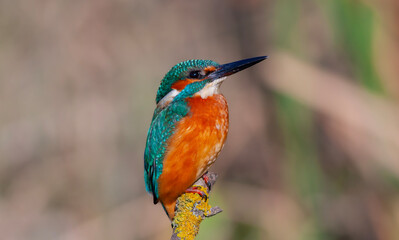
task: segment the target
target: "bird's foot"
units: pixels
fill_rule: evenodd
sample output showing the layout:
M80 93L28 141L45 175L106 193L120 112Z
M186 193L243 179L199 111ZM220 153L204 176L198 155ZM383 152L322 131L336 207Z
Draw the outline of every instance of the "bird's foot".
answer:
M191 187L185 190L185 193L196 193L200 195L201 197L202 198L206 200L208 199L206 198L208 198L206 193L199 189L201 188L194 186Z

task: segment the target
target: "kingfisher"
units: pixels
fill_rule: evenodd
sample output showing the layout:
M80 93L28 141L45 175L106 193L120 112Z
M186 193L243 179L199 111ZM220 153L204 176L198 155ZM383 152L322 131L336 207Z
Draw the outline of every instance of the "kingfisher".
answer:
M169 218L172 222L174 217L176 201L179 196L186 192L195 192L202 194L191 187L195 182L204 175L215 161L224 145L228 132L229 120L228 105L226 99L220 92L220 87L226 77L247 68L264 60L268 56L261 56L223 64L219 64L211 60L190 60L179 63L171 68L161 81L156 97L156 106L148 132L144 157L144 175L146 190L153 195L154 204L160 202Z

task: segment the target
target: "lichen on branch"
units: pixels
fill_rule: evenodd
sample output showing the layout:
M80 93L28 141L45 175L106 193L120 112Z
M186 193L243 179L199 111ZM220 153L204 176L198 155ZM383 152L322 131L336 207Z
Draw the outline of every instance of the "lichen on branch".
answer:
M172 222L173 234L170 240L193 240L198 233L200 224L205 218L213 216L222 211L219 207L211 207L208 202L211 188L216 181L217 177L217 173L211 173L209 172L204 175L207 180L207 184L202 177L194 183L192 187L194 187L201 191L206 195L202 196L196 193L185 193L177 199L176 207L175 216Z

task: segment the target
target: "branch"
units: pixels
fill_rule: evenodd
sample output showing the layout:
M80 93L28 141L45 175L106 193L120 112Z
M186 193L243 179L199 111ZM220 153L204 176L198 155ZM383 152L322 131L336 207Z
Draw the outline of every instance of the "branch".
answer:
M223 211L218 207L211 207L208 203L209 197L209 193L217 178L217 173L207 173L203 176L206 178L207 176L209 187L205 182L203 178L201 178L194 183L192 187L197 188L206 194L202 197L196 193L186 193L180 196L177 200L176 207L175 216L172 222L173 234L170 240L193 240L199 231L199 226L203 219L213 216Z

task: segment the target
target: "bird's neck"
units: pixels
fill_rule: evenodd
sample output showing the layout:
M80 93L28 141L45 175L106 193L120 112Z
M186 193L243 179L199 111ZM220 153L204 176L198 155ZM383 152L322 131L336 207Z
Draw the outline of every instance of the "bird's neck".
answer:
M188 97L187 96L188 99L192 98L199 97L203 99L206 99L215 95L220 95L220 87L222 83L226 78L227 77L223 77L218 79L217 79L207 83L202 89L197 92L194 93ZM158 109L162 109L166 107L177 97L179 98L179 94L191 83L194 81L185 80L181 80L174 84L172 90L167 94L158 102L157 107ZM187 95L187 90L186 93Z
M188 106L190 107L190 112L194 115L198 114L203 115L208 115L208 117L213 118L217 115L221 114L225 112L228 113L228 107L227 102L225 98L222 94L214 94L203 99L200 95L187 99Z
M157 104L157 108L160 109L162 109L168 106L180 92L181 91L175 90L177 89L172 89L169 93L162 98Z
M214 95L220 95L220 87L222 83L226 78L227 77L225 77L213 81L205 85L201 90L194 94L196 95L193 96L199 96L203 99L205 99Z

